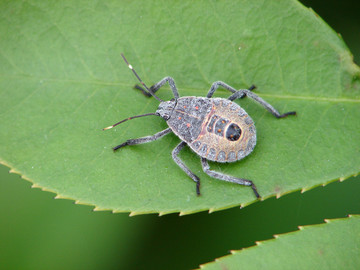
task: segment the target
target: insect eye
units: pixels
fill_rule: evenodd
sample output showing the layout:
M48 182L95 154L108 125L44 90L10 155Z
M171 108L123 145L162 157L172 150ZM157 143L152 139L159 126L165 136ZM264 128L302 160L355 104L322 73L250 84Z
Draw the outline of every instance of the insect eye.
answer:
M226 132L226 138L230 141L237 141L240 137L242 132L239 126L235 124L231 124L228 128Z

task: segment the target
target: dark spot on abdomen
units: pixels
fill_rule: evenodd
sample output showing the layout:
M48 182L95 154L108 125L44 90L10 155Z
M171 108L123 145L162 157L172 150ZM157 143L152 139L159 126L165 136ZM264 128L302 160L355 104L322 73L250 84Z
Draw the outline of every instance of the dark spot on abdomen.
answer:
M237 141L240 137L242 132L239 126L233 123L228 127L228 128L226 132L226 138L230 141Z

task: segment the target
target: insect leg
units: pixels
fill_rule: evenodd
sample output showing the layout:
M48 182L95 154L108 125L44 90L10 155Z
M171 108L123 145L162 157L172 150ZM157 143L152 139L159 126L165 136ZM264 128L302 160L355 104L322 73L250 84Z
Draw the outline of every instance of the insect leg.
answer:
M216 90L221 86L222 87L225 89L226 89L230 91L233 93L235 93L237 91L236 89L221 81L217 81L213 83L207 95L207 98L211 98Z
M156 93L167 81L174 95L175 99L177 99L179 98L179 94L177 89L175 85L174 79L170 77L165 77L160 81L152 86L151 86L149 90L153 93ZM146 96L151 97L152 95L146 91L140 86L139 85L135 85L134 88L139 90Z
M177 89L175 85L174 79L170 77L165 77L157 83L150 87L150 90L153 92L155 92L161 88L167 81L173 93L175 99L177 99L179 98L179 94Z
M186 144L187 143L183 141L177 145L172 152L172 157L176 164L193 180L196 184L196 192L199 197L200 194L200 180L198 176L197 176L193 173L190 170L181 160L178 156L179 153Z
M247 186L251 186L256 197L259 198L260 198L260 196L254 183L250 180L243 179L230 176L225 174L210 170L210 167L206 158L201 158L202 168L203 166L203 171L210 176L217 179L229 182L235 183L241 185Z
M136 89L140 90L143 94L144 95L148 97L152 97L152 95L143 88L140 86L136 84L134 87L134 89ZM152 92L155 94L155 91Z
M280 114L274 107L258 96L254 93L248 90L239 90L228 98L228 99L232 101L236 99L241 98L245 95L251 98L257 102L261 105L277 118L283 118L289 115L296 115L296 113L295 111L291 111L283 114Z
M118 149L128 145L133 145L147 143L159 139L173 131L169 128L166 129L157 133L153 135L135 139L130 139L123 143L113 148L114 151L118 150Z
M233 93L239 92L236 89L221 81L217 81L213 83L207 95L207 98L211 98L216 90L221 86L222 87L227 90L228 90ZM248 90L250 91L256 88L255 85L252 85ZM238 98L242 98L246 96L244 95L240 97Z

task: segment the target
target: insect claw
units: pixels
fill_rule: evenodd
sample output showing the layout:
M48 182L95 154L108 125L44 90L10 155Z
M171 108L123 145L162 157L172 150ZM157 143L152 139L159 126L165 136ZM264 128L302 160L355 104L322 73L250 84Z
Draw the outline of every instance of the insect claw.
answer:
M127 145L129 145L128 141L125 142L119 145L112 148L114 152L119 149Z
M197 182L196 185L196 190L197 196L201 196L200 189L200 182Z
M252 183L251 186L255 195L257 198L257 199L261 199L261 197L258 192L256 187L255 184Z
M112 150L113 148L113 152L115 152L121 147L113 147Z
M292 112L288 112L283 114L278 117L279 118L284 118L288 116L289 115L296 115L296 111L290 111Z

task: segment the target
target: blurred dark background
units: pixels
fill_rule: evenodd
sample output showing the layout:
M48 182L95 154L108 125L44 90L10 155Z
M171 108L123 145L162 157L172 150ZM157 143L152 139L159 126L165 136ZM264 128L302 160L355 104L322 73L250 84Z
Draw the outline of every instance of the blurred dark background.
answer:
M307 7L311 8L331 27L338 33L340 33L345 42L354 56L354 61L358 66L360 63L360 18L359 14L360 8L360 1L354 0L347 0L341 1L331 0L327 1L315 0L302 0L301 3Z
M176 214L159 217L155 215L149 215L130 217L126 214L112 214L108 212L93 212L92 207L79 205L67 200L54 200L54 194L31 188L31 184L14 174L9 174L6 166L0 166L0 269L186 269L197 268L199 264L211 261L218 257L228 254L230 249L239 249L253 245L255 241L269 239L275 234L296 230L298 225L322 223L324 218L335 218L344 217L348 214L360 214L360 177L352 178L340 183L335 182L323 187L316 188L303 194L296 192L277 199L273 198L249 206L243 209L235 208L210 214L206 212L180 217ZM360 64L360 1L337 1L303 0L303 4L314 9L336 32L340 33L353 54L356 63Z

